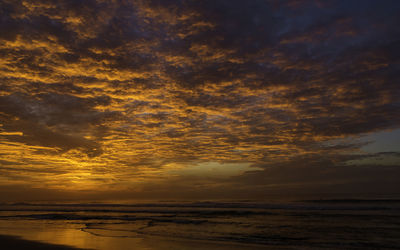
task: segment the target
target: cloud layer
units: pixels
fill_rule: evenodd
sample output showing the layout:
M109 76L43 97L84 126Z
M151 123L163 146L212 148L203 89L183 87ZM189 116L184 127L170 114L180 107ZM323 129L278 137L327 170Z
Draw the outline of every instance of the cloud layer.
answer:
M355 138L365 134L400 128L400 90L399 86L400 70L399 1L273 1L218 1L112 0L67 1L53 0L31 1L5 1L0 2L1 21L0 46L0 183L30 185L40 188L104 189L113 190L136 188L153 181L164 182L177 178L181 181L187 177L179 174L179 169L211 162L251 164L257 173L249 172L228 181L226 185L251 184L253 180L263 179L259 184L279 183L279 176L272 180L271 170L283 173L289 169L311 171L309 182L320 182L323 169L329 166L345 166L348 161L372 156L363 154ZM343 174L331 173L332 178L346 179L351 173ZM391 166L390 175L399 173L397 166ZM224 180L216 180L208 186L216 185Z

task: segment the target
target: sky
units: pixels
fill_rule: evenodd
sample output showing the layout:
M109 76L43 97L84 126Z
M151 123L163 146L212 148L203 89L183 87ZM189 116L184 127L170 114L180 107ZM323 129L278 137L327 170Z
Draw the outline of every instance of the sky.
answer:
M256 199L308 195L323 197L336 194L348 196L369 195L397 195L400 189L400 4L398 0L281 0L84 0L2 0L0 8L0 201L28 200L131 199Z

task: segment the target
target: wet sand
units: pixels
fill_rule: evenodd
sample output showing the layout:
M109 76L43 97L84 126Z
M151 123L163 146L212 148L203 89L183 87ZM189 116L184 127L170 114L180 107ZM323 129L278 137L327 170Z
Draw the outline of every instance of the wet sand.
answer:
M26 240L23 239L15 236L1 235L0 236L0 241L1 249L4 250L14 250L18 249L31 250L78 250L81 248L77 248L61 245L51 244L34 241Z

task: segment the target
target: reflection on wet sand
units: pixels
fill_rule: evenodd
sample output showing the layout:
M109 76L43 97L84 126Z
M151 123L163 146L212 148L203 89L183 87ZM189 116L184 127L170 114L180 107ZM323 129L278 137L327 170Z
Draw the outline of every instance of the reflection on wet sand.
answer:
M117 249L121 250L136 249L144 250L191 249L197 250L206 249L220 249L225 250L234 249L244 249L248 244L225 243L178 239L172 239L164 237L136 235L136 237L131 233L128 235L113 235L106 236L95 233L90 233L83 231L78 227L82 225L64 224L65 228L60 225L46 222L24 221L4 221L0 220L0 234L5 234L19 236L30 242L46 242L50 245L42 245L38 243L38 248L34 245L32 249L44 249L54 250L58 249L65 250L70 249L70 247L102 250ZM25 242L20 239L8 236L3 237L12 240L12 244L17 241L24 248L8 248L11 249L31 249ZM254 245L251 249L265 249L265 247ZM49 248L42 248L43 246ZM2 247L1 249L8 249Z

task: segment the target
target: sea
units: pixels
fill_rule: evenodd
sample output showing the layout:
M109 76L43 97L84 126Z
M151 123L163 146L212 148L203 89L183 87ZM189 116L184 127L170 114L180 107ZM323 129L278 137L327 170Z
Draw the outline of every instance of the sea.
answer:
M96 202L74 203L0 203L0 234L18 236L25 239L72 246L81 248L102 250L115 249L147 249L151 250L170 249L341 249L400 249L400 200L386 199L364 200L355 199L309 200L285 202L237 201L224 201L178 202L174 201L107 203Z

